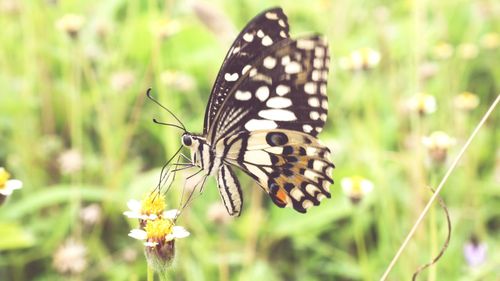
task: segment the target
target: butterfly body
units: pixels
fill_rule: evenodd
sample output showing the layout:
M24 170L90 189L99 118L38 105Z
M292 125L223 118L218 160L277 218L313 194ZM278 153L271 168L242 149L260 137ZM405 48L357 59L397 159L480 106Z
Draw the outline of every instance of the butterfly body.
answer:
M243 204L241 187L233 170L234 166L246 173L269 194L274 203L280 207L290 206L303 214L310 206L318 205L322 199L330 197L329 186L333 183L331 173L334 166L330 159L330 151L316 137L322 130L327 118L328 104L326 87L329 61L327 42L319 34L294 40L289 37L289 29L286 16L280 8L273 8L258 15L243 29L228 52L214 85L205 114L204 130L201 136L185 132L182 137L182 144L190 149L192 164L202 169L206 175L215 176L221 197L230 215L239 215Z

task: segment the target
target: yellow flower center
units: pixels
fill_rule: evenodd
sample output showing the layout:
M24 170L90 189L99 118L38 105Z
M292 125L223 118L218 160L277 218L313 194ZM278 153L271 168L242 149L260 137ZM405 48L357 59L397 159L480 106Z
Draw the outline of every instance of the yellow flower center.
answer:
M173 225L174 225L172 221L168 219L159 219L155 220L148 220L146 225L144 229L147 233L148 241L153 241L157 242L162 241L164 240L166 235L171 233Z
M2 189L6 186L6 182L10 179L10 175L4 168L0 167L0 189Z
M154 192L148 195L142 200L141 205L141 212L148 215L152 214L161 215L166 208L166 204L164 198L160 195Z
M355 195L359 195L363 193L362 186L362 182L364 179L363 177L359 176L353 176L351 177L352 183L352 193Z

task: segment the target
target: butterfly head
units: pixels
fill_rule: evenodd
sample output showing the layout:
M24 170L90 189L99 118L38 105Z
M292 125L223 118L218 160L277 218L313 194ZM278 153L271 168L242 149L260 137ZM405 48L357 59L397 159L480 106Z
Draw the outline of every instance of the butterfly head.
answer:
M190 149L192 163L197 166L202 167L202 163L199 161L201 160L200 153L203 153L204 148L206 148L205 144L206 144L205 138L201 136L192 134L188 132L186 132L182 135L181 139L182 145Z

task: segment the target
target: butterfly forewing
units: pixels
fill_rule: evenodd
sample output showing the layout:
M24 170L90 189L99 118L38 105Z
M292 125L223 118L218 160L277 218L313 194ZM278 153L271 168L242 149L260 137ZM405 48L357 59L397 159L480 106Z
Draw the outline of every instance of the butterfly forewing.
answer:
M242 31L238 36L229 50L225 58L220 71L213 86L210 98L205 112L204 129L204 134L207 133L222 105L235 85L252 65L254 61L260 57L262 53L272 45L289 37L289 28L286 15L283 12L281 8L273 8L262 13L255 17Z
M237 82L221 108L208 134L208 140L215 144L220 138L242 131L285 129L303 132L315 137L322 129L326 120L328 108L328 102L326 88L329 60L327 43L321 36L313 36L296 40L286 39L274 45L258 58L244 76Z

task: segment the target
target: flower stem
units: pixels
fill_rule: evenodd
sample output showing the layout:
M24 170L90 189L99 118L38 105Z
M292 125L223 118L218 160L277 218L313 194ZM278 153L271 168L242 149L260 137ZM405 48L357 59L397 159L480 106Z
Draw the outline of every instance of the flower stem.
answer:
M154 281L154 272L153 268L148 264L150 263L147 263L147 281Z

